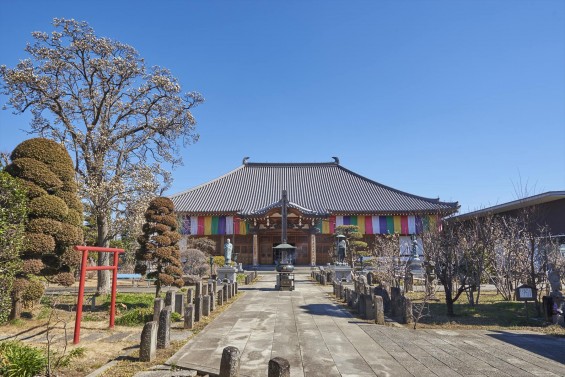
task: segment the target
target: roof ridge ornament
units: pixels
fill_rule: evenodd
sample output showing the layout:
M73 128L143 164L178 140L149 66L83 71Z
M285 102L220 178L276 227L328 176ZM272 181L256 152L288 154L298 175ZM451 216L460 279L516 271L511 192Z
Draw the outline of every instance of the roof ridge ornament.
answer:
M341 164L340 163L340 161L338 157L332 156L334 157L332 157L337 165Z
M244 165L247 165L247 163L250 157L244 157L242 161L243 166Z

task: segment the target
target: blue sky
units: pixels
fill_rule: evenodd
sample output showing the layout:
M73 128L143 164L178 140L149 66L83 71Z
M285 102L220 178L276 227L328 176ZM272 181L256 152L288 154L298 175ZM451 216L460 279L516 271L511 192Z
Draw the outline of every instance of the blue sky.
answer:
M184 91L201 91L207 102L194 110L201 141L183 151L184 165L174 170L175 181L169 195L215 178L239 166L244 155L252 162L324 162L338 155L343 166L386 185L418 195L460 202L462 212L517 199L517 192L527 188L530 194L565 189L565 1L509 1L285 1L169 1L160 3L145 1L48 1L3 2L0 18L0 63L12 67L25 56L23 49L35 30L50 31L53 16L87 21L99 34L134 46L149 65L168 67L182 84ZM26 137L30 115L12 115L10 110L0 111L0 151L10 151Z

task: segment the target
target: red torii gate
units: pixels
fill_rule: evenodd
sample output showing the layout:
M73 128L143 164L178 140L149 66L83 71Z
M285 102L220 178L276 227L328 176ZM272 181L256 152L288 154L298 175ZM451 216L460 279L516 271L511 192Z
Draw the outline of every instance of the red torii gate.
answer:
M86 275L86 271L113 270L110 311L110 320L109 327L114 328L117 278L118 264L118 258L120 253L124 253L124 249L114 248L109 248L90 246L75 246L74 249L82 252L82 259L77 306L73 343L78 345L80 337L80 330L85 283ZM113 265L109 266L94 266L88 267L87 264L89 251L98 252L114 252Z

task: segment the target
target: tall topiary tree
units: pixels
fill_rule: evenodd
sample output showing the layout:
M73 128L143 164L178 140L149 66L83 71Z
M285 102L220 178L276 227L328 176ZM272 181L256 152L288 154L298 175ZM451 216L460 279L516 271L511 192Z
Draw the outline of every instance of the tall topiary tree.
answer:
M177 221L174 211L174 204L170 199L163 197L157 197L150 201L149 207L145 213L146 222L143 226L143 233L138 239L140 246L136 253L137 264L135 270L137 273L146 274L148 278L152 278L156 279L156 296L159 296L162 286L174 285L181 288L184 284L182 277L182 265L180 261L180 253L178 242L181 237L177 230ZM152 271L147 273L147 262L151 262L156 268Z
M65 148L54 141L42 138L36 138L25 141L17 146L11 154L11 164L6 167L6 172L17 178L26 189L29 201L27 222L23 249L20 255L23 262L22 272L18 275L13 291L13 304L11 317L16 318L19 314L21 301L32 301L39 298L43 294L44 288L42 283L31 278L35 275L44 276L48 281L67 286L73 285L74 279L73 270L80 262L80 255L72 247L83 243L82 220L82 204L77 195L77 184L75 179L73 162Z
M27 200L25 191L17 181L17 180L5 172L0 170L0 288L0 323L6 322L11 306L11 295L12 289L16 276L21 270L22 264L19 255L23 245L25 227L25 223L27 215Z

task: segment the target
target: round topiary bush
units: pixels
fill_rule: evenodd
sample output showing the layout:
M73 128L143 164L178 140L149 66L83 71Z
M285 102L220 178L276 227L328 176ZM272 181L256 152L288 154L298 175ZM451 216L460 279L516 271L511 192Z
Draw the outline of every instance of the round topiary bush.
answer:
M180 253L177 243L181 237L177 232L177 222L174 213L174 204L170 199L163 197L157 197L151 201L148 208L145 213L146 222L142 227L143 233L138 239L140 247L136 252L136 256L137 264L135 270L137 273L146 274L147 270L147 266L146 262L151 261L156 265L156 270L147 274L148 278L156 278L156 295L158 296L162 286L173 285L179 287L184 285L182 278L182 265L179 259Z

